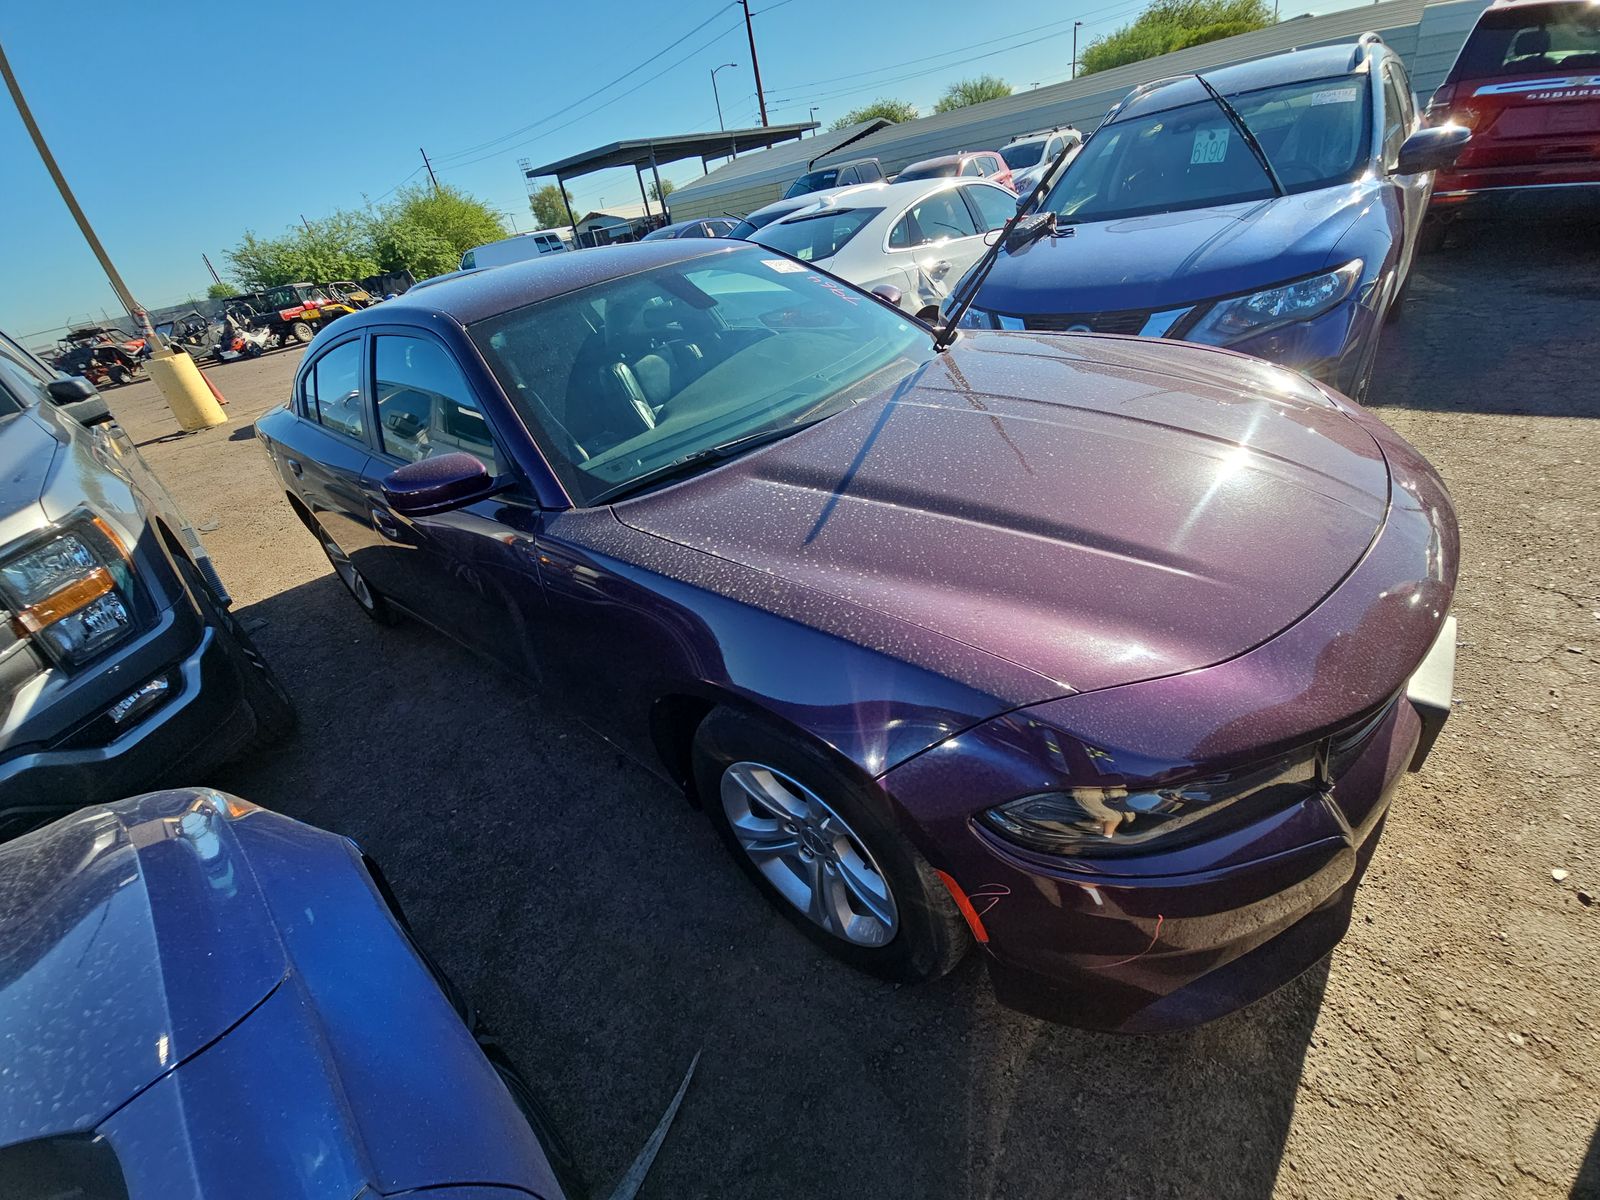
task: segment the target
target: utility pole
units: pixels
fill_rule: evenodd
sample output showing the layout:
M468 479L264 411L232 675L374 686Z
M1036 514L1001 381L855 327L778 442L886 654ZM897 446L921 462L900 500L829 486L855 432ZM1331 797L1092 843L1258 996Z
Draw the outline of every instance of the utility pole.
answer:
M764 129L769 123L757 56L752 24L749 0L739 0L743 9L752 62L752 68L760 112L761 124Z
M155 332L144 309L136 301L120 276L64 178L28 106L2 47L0 47L0 70L20 116L62 198L106 275L112 289L129 315L143 331L150 344L159 347L166 345Z
M218 274L215 270L208 256L203 251L202 256L208 271L216 284L221 286L223 282Z
M435 194L439 194L440 188L432 167L425 150L419 147L419 151L430 178Z
M1080 20L1075 20L1073 26L1073 37L1071 71L1070 78L1075 80L1078 67L1078 30L1084 23Z
M815 116L819 106L810 106L808 120L811 123L815 124ZM813 137L816 135L816 130L814 129L810 132Z
M303 213L299 215L303 226L308 236L312 236L312 231L306 218Z

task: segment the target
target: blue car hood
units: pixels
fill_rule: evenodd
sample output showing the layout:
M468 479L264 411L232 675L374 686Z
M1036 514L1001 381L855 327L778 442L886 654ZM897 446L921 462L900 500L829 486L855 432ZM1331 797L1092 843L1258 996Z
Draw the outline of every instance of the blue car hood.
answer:
M257 884L209 793L167 793L111 808L88 808L0 848L0 1145L93 1128L113 1110L219 1038L272 992L288 971L287 957Z
M1356 183L1266 200L1072 225L1070 236L1042 239L1014 253L1003 251L975 301L979 309L1014 315L1106 312L1130 309L1161 310L1268 286L1334 266L1336 243L1378 194L1368 184Z

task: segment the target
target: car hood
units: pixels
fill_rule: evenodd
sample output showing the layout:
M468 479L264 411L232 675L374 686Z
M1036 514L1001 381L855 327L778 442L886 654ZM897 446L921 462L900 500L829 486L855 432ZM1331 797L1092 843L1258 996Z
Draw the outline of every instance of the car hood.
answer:
M1377 442L1327 397L1296 374L1243 356L1175 343L1034 334L973 334L893 391L704 475L614 507L617 518L634 528L899 618L1016 664L1041 677L1040 695L1095 689L1209 665L1248 650L1291 624L1328 594L1360 558L1385 518L1390 478Z
M88 808L0 848L0 1145L93 1128L117 1107L217 1039L270 993L287 972L287 959L257 885L211 792L158 794L111 808Z
M47 424L26 411L19 414L0 416L0 546L43 524L44 516L39 500L61 445Z
M1041 239L1013 253L1003 251L975 301L978 308L1007 314L1108 312L1131 309L1160 310L1267 286L1318 272L1333 264L1336 244L1373 196L1370 185L1352 184L1261 201L1065 226L1061 237Z

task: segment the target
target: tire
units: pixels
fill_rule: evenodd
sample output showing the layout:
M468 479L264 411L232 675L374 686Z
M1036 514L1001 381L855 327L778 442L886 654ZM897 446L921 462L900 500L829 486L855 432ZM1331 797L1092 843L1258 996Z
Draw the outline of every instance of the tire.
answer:
M1448 222L1438 217L1425 217L1418 233L1417 254L1435 253L1443 249L1449 232Z
M277 676L233 614L218 601L196 567L186 559L179 559L179 570L200 607L207 624L215 630L220 643L239 676L244 697L255 718L256 731L245 747L246 754L279 742L292 735L298 724L298 717L292 701Z
M383 595L369 584L356 566L329 535L318 525L313 530L336 576L364 613L379 626L392 626L398 623L399 616Z
M133 377L128 369L120 365L115 365L109 368L108 375L110 382L116 386L124 386L131 382Z
M939 978L958 964L970 946L970 934L952 898L929 865L894 824L882 801L821 751L748 716L720 707L707 716L696 732L692 751L695 782L707 812L737 862L781 913L821 947L856 968L893 982L910 983ZM786 839L793 846L820 846L821 853L766 854L760 867L731 821L730 808L754 826L772 826L753 840L778 846L788 825L760 818L741 779L775 781L790 797L811 805L811 818L797 817L798 837ZM825 901L810 908L828 913L829 928L801 908L798 892L816 896L802 872L823 883ZM861 903L863 877L884 886L871 905ZM863 909L892 915L892 924L861 914ZM817 815L832 828L817 829Z
M302 344L309 343L313 338L314 332L310 324L304 321L294 321L289 328L289 335L295 341Z

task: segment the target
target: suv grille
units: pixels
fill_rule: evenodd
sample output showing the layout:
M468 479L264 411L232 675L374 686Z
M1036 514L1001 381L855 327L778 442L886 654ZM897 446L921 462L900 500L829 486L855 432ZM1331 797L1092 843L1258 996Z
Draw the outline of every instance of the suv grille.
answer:
M1072 314L1033 314L1023 316L1024 328L1035 331L1115 333L1113 334L1138 334L1150 317L1151 310L1123 310L1108 312Z

